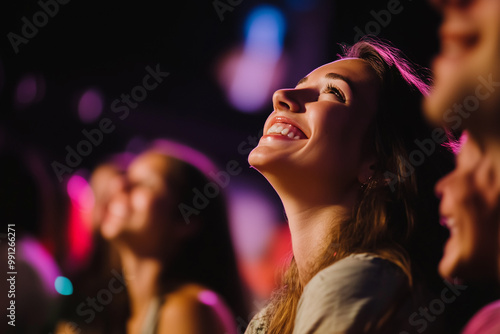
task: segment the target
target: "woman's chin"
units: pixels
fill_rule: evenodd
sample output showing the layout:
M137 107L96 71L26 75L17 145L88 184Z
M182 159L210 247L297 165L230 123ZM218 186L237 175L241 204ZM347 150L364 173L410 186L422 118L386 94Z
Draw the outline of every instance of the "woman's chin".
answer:
M451 260L448 256L448 259L445 255L441 260L439 264L439 273L442 278L449 280L451 280L456 276L454 268L456 267L456 265L453 260Z
M442 277L446 279L450 279L456 276L456 268L460 259L460 248L457 244L452 235L449 240L446 242L444 250L443 256L439 264L439 272Z
M254 168L260 171L265 169L273 164L273 162L277 159L273 159L273 155L275 155L274 151L268 147L262 146L258 146L252 150L249 155L248 160L249 164Z
M121 222L117 219L112 219L115 217L109 218L109 216L107 220L106 218L102 223L100 227L100 232L102 237L107 240L110 241L116 240L119 236L121 232L122 228L122 226Z

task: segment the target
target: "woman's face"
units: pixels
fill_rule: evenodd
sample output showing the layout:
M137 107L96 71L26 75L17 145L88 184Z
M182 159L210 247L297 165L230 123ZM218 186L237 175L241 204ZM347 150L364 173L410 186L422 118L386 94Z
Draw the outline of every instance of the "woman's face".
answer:
M148 152L138 156L130 165L125 176L125 185L123 190L115 195L110 203L106 217L100 231L104 237L111 240L119 240L139 245L144 249L169 242L175 235L175 225L170 218L174 208L172 196L165 177L169 172L169 160L162 155L152 152Z
M446 125L454 129L484 126L493 120L498 121L495 117L500 103L500 96L498 88L498 79L500 75L500 0L468 0L456 1L432 0L441 11L443 17L439 33L441 48L439 53L433 63L434 84L431 94L425 99L424 110L428 118L437 123ZM480 100L480 108L471 113L467 105L472 97ZM483 131L479 128L476 135L482 135ZM457 108L455 103L467 109Z
M111 164L105 164L97 168L92 175L90 183L94 196L94 207L92 213L92 230L98 230L106 214L108 205L113 196L122 189L123 183L120 170L118 167Z
M443 257L439 266L439 272L444 278L483 279L492 279L497 273L498 257L498 221L493 220L495 205L489 205L485 197L489 183L487 170L483 156L476 142L469 137L458 154L455 169L436 184L436 195L441 196L440 213L442 217L442 221L450 231L450 237L446 244Z
M366 61L358 59L344 59L324 65L316 69L299 82L294 89L285 89L276 91L273 97L274 110L268 118L264 126L263 135L258 145L249 155L249 163L263 174L274 187L273 180L277 180L299 190L306 196L311 196L307 189L318 192L327 191L320 196L336 196L332 192L333 188L339 190L341 194L351 187L359 188L359 174L367 159L367 128L374 118L377 109L380 84L375 72Z

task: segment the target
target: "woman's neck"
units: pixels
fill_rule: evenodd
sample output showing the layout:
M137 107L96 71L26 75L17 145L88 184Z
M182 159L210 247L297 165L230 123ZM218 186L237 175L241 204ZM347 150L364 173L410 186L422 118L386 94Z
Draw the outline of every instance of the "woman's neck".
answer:
M142 322L152 301L158 296L159 290L158 284L162 268L161 261L155 258L146 258L138 256L129 249L123 248L119 250L121 262L125 276L127 279L127 291L129 298L131 310L131 314L130 321L143 323Z
M329 246L336 226L349 217L352 206L346 203L336 204L324 203L326 204L318 204L308 203L300 199L294 199L283 195L282 199L286 211L291 235L293 252L302 284L305 285L312 278L315 267L322 261L322 257Z
M492 219L496 219L496 222L491 222L492 224L496 224L497 229L496 230L498 235L496 248L497 254L497 280L499 288L500 286L500 210L498 202L500 198L500 138L492 136L483 142L484 155L482 165L479 169L483 174L488 176L487 182L484 183L488 185L488 189L486 189L484 194L487 205L492 207L488 208L493 215Z

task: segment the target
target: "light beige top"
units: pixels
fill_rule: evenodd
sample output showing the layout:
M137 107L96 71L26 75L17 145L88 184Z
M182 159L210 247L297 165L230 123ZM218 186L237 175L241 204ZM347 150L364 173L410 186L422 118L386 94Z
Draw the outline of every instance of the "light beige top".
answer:
M389 321L390 332L397 334L412 333L421 328L410 323L409 318L418 307L409 293L407 287L407 279L402 270L391 262L371 254L363 253L351 255L335 263L316 274L305 287L299 302L294 329L294 334L329 333L374 333L366 330L371 324L376 324L392 308L396 308ZM264 308L253 318L244 334L266 334L268 326L266 315L268 308ZM438 324L439 320L425 328L427 333L434 333L430 326Z
M295 320L294 334L305 333L365 333L369 327L377 323L388 311L392 306L396 305L399 311L391 317L391 327L398 329L390 333L398 333L409 328L408 318L412 312L410 296L407 292L407 279L402 270L391 262L370 254L363 253L351 255L335 263L316 274L306 286L300 299ZM407 311L400 312L404 307Z

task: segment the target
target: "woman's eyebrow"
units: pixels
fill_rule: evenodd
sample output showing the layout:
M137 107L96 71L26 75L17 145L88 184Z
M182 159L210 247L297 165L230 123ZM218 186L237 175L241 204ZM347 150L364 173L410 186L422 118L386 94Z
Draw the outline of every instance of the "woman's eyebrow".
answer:
M353 90L354 86L350 80L344 76L340 74L332 72L328 73L324 76L327 79L333 79L340 80L344 81L348 85L351 90ZM295 85L297 86L301 84L306 82L308 80L308 76L307 76L303 78Z
M325 78L330 79L342 80L343 81L348 85L351 90L354 90L354 86L351 81L351 80L342 75L337 73L331 72L332 73L327 73L325 76Z

